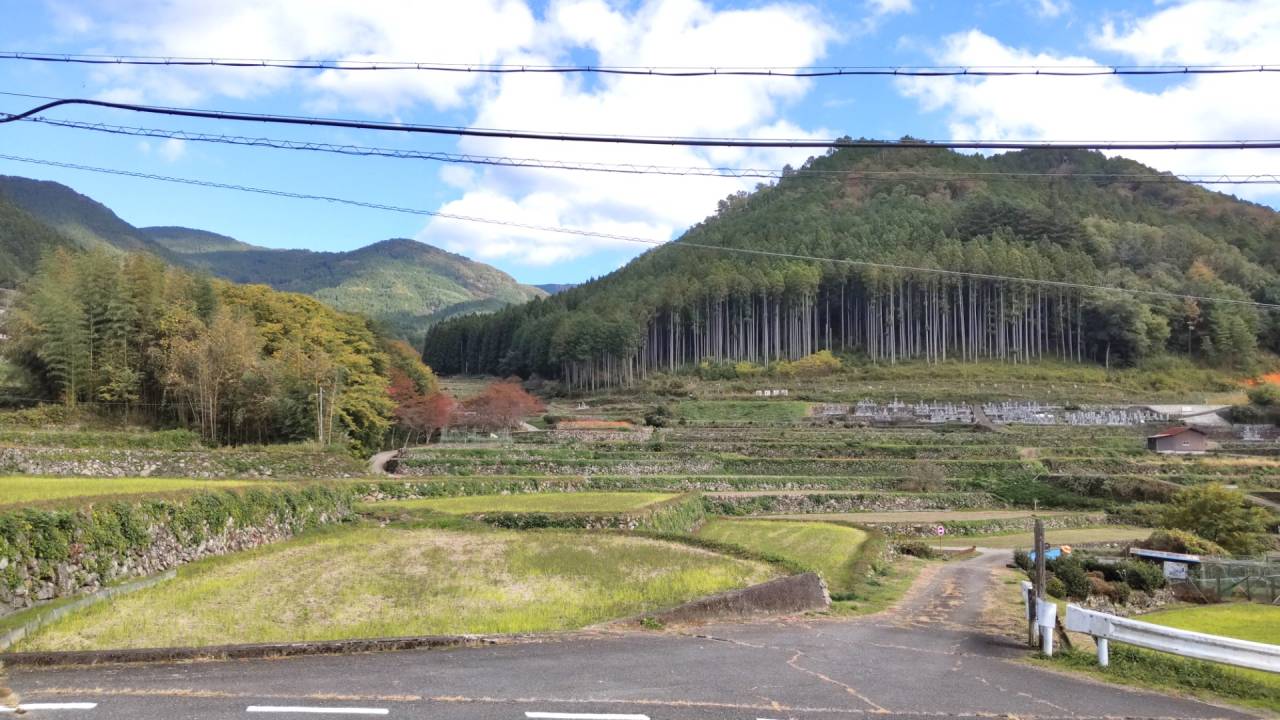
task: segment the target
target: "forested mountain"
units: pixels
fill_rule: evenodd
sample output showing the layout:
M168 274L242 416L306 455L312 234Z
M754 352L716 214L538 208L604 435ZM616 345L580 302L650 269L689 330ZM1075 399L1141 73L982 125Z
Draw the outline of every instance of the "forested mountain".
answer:
M268 284L277 289L310 294L339 309L364 314L385 324L395 334L419 344L426 328L440 316L448 317L455 313L490 311L545 295L542 291L520 284L500 270L414 240L391 239L348 252L318 252L302 250L244 249L201 253L184 256L187 264L236 282Z
M30 273L38 261L42 252L60 247L69 248L75 245L70 239L41 222L30 214L0 196L0 288L13 288Z
M540 284L533 286L544 291L548 294L554 295L577 286L577 283L550 283L546 284Z
M922 147L909 149L843 148L810 160L775 184L727 197L714 215L690 229L680 240L644 254L619 271L565 292L488 316L458 318L432 328L424 345L424 359L441 373L543 374L577 386L624 383L650 372L669 371L697 361L744 361L764 365L825 349L853 353L881 363L916 358L933 361L995 359L1026 363L1049 358L1127 365L1160 353L1181 353L1211 364L1248 366L1258 347L1280 351L1276 313L1261 314L1249 305L1106 292L1073 286L1010 282L981 277L999 275L1240 300L1280 301L1280 215L1268 208L1190 185L1129 160L1083 151L1023 151L982 158ZM694 244L831 258L826 262L690 247ZM905 268L956 270L965 274L941 274Z
M545 295L544 291L521 284L497 268L408 239L385 240L350 252L320 252L261 248L209 231L175 226L137 228L118 217L107 207L58 183L0 175L0 286L12 285L33 270L43 248L71 244L84 248L148 252L176 265L196 269L240 283L267 284L275 289L310 294L341 310L364 314L383 324L389 332L419 345L424 331L436 320L474 312L487 312Z
M114 249L126 251L145 251L171 261L174 257L166 248L147 237L144 232L124 221L104 205L65 186L55 182L0 175L0 197L25 211L45 225L73 241L84 249ZM34 268L33 264L27 267L28 272Z
M139 228L144 235L172 252L185 255L222 251L262 250L263 248L245 243L227 236L203 230L176 226L158 226Z

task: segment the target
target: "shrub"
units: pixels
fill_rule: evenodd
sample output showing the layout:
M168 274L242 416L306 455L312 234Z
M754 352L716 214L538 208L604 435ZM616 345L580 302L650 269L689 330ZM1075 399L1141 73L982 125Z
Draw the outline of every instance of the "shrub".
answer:
M933 559L939 556L937 552L930 544L922 540L913 540L897 543L895 547L898 553L926 559Z
M1280 385L1267 382L1268 383L1262 383L1248 390L1247 395L1251 404L1262 407L1280 406Z
M1029 573L1034 570L1034 565L1027 550L1014 550L1013 557L1013 561L1016 566L1024 571Z
M740 378L747 378L756 377L764 374L765 368L757 364L746 361L740 361L734 365L735 375Z
M1161 516L1163 527L1185 530L1216 543L1232 553L1251 554L1266 549L1264 534L1267 528L1268 515L1266 511L1249 503L1243 494L1217 483L1185 488L1175 494Z
M1109 583L1109 590L1107 597L1115 603L1121 605L1128 602L1132 593L1132 589L1130 585L1123 581L1118 582Z
M1067 590L1065 585L1062 580L1055 576L1051 576L1047 581L1046 586L1046 593L1051 597L1064 600L1067 596Z
M1090 592L1090 582L1082 561L1078 558L1067 556L1062 556L1047 562L1047 566L1064 585L1067 597L1080 600L1086 599Z
M1124 580L1132 589L1145 592L1150 592L1165 586L1162 567L1155 564L1139 561L1127 561L1119 564Z
M920 462L909 470L909 475L901 480L898 485L899 489L909 492L925 492L929 493L943 491L946 486L946 478L944 469L933 462Z
M668 405L660 404L644 415L644 424L652 427L659 428L667 427L671 422L673 414Z
M1205 539L1185 530L1173 529L1155 530L1147 539L1136 544L1140 547L1160 551L1186 554L1207 555L1227 555L1226 550L1216 543Z
M543 420L545 424L549 427L555 427L563 418L558 415L548 413L543 416Z

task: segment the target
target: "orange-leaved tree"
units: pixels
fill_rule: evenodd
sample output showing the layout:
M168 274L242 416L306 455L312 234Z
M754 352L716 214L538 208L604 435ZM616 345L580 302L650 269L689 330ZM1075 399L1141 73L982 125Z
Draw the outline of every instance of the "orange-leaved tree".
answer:
M516 427L527 417L544 411L545 407L541 400L525 391L516 381L499 381L489 384L482 393L464 402L464 407L476 425L498 429L508 429Z

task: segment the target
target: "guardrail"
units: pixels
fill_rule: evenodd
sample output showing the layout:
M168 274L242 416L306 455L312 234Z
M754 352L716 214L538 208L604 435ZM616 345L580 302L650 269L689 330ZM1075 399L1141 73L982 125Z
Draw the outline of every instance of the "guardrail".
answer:
M1092 635L1097 643L1099 665L1105 667L1109 664L1109 640L1182 656L1280 674L1280 645L1272 645L1177 629L1139 621L1090 610L1073 605L1067 605L1066 630Z

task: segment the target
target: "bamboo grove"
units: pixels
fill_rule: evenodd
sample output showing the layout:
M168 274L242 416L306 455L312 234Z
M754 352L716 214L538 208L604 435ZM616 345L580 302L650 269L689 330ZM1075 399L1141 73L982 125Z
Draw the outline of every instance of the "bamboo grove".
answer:
M366 453L378 448L395 418L387 384L395 374L410 378L420 391L434 388L434 378L409 345L377 337L363 317L338 312L307 296L274 291L265 286L236 285L169 266L149 255L105 251L77 252L59 249L46 255L20 289L16 303L4 316L4 359L27 375L28 392L41 399L85 406L125 421L191 427L212 443L229 444L316 440Z
M824 350L857 355L870 362L1003 360L1014 364L1054 360L1126 366L1163 353L1179 353L1213 365L1249 365L1259 344L1277 349L1276 320L1244 305L1115 293L1036 283L983 279L973 275L994 275L1246 300L1280 300L1277 266L1280 226L1274 212L1181 182L1142 183L1085 175L1153 173L1137 163L1084 152L1026 152L983 158L930 149L887 151L842 149L811 161L776 184L726 198L714 215L683 236L688 242L855 261L814 262L683 247L679 241L646 253L621 270L565 293L489 315L456 318L429 331L423 358L440 372L539 375L558 378L574 389L626 384L656 372L675 372L695 362L746 362L763 366ZM865 266L861 261L919 269L899 270ZM991 173L1052 173L1049 177L1003 176ZM871 168L889 175L862 175Z

